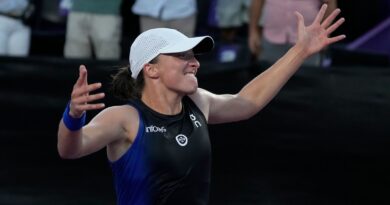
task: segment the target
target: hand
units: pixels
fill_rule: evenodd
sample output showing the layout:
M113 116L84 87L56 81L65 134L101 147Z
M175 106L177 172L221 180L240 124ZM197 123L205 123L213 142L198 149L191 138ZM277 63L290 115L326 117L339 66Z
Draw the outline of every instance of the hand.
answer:
M261 38L260 35L262 35L261 32L257 31L259 30L257 29L254 31L250 31L249 36L248 42L248 46L252 55L257 59L257 58L260 53Z
M104 98L105 94L104 93L88 94L91 92L101 88L102 84L98 83L88 84L87 79L87 68L82 64L79 68L79 77L77 81L73 87L72 93L71 95L70 110L69 114L74 118L78 118L82 116L83 112L90 110L101 109L105 107L104 103L100 103L90 104L91 102Z
M298 39L296 45L298 46L302 46L308 56L318 52L329 45L339 41L345 38L345 35L340 35L333 37L328 36L339 27L346 20L343 18L338 19L335 23L332 23L340 12L340 9L335 9L324 21L323 19L327 8L327 4L323 4L315 19L311 25L305 27L304 20L303 16L298 12L294 12L298 19Z

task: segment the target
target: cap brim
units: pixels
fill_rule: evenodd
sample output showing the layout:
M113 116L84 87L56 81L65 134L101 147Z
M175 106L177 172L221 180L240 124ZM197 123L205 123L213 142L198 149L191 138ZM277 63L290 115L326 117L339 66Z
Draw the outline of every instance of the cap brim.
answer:
M198 54L210 52L214 47L214 40L209 36L203 36L199 37L195 37L178 40L177 43L162 49L160 51L161 54L175 53L184 52L192 49L195 54Z

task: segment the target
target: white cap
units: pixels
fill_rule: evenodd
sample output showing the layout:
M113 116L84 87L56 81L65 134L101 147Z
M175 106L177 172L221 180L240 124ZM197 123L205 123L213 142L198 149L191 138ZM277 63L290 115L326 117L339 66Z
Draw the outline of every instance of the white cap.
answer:
M214 40L209 36L193 37L189 38L175 29L163 28L154 28L146 31L140 34L131 45L129 59L132 78L136 79L138 75L143 68L144 65L148 63L160 54L176 53L183 52L193 49L193 52L196 54L204 53L212 50L214 46Z

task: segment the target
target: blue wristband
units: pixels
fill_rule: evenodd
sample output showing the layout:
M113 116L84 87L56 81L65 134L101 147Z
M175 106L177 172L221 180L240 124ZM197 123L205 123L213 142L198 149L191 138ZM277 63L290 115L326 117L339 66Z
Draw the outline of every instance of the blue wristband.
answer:
M64 124L69 130L74 131L80 130L85 124L86 118L86 112L84 112L80 118L73 118L73 117L69 115L70 108L70 104L69 102L63 114L63 120Z

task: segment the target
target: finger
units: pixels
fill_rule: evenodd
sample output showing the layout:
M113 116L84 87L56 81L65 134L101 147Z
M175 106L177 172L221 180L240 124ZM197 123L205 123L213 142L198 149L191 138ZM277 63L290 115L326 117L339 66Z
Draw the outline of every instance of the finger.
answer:
M345 22L345 19L343 18L341 18L332 25L328 28L326 30L328 35L335 31L337 28Z
M327 8L327 4L323 4L320 9L313 23L318 23L320 24L325 14Z
M328 39L328 44L331 44L337 42L346 38L346 35L339 35Z
M75 85L75 86L79 87L83 85L86 85L87 83L87 70L85 66L84 65L80 65L79 70L79 77Z
M72 103L77 104L87 104L94 101L102 99L105 97L105 93L96 93L98 94L87 95L83 95L73 99L72 102Z
M85 111L91 110L102 109L106 106L105 105L104 103L98 103L94 104L86 104L78 105L78 108Z
M334 20L341 11L340 9L335 9L323 22L322 24L323 28L327 28Z
M304 27L305 26L304 23L304 18L302 14L297 11L294 12L294 13L297 18L297 22L298 30L298 32L300 27Z
M90 85L80 87L76 89L73 90L72 94L72 98L84 95L88 95L89 93L94 91L102 87L102 85L99 81L98 83L88 84Z

